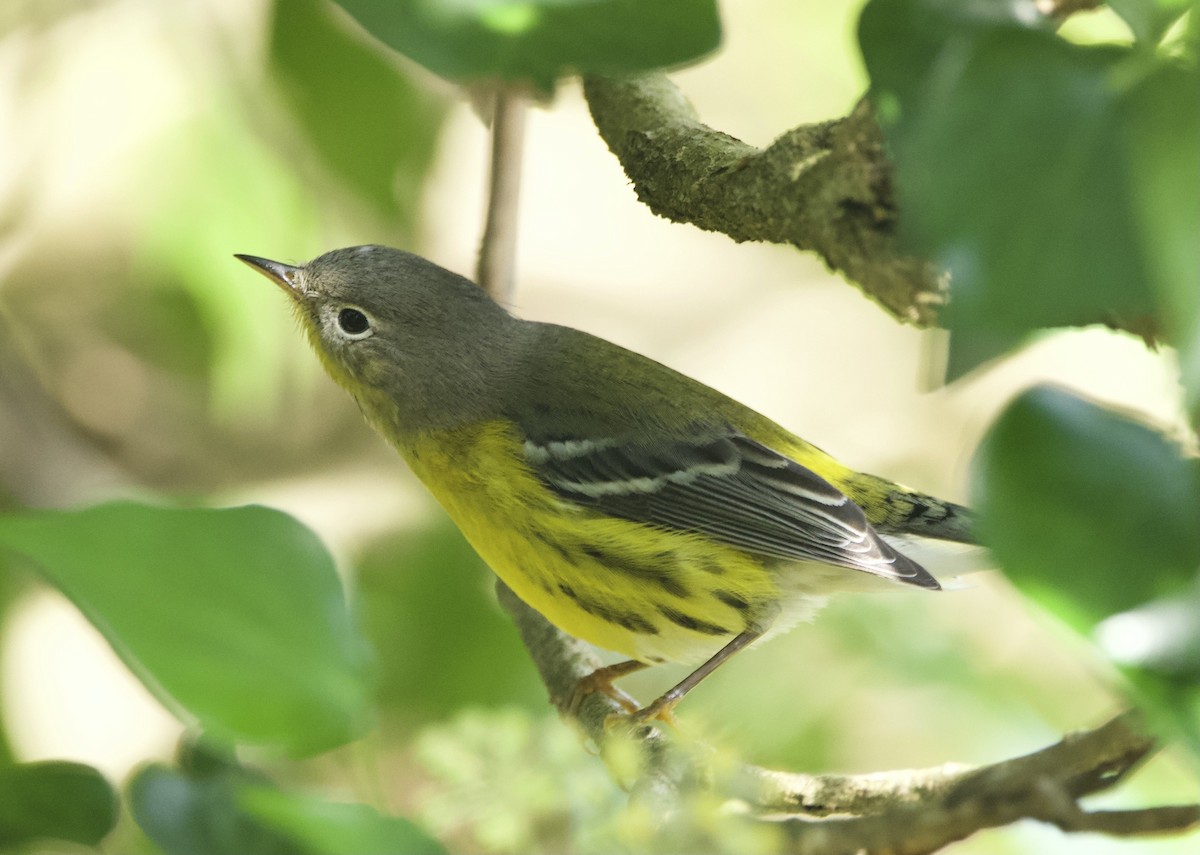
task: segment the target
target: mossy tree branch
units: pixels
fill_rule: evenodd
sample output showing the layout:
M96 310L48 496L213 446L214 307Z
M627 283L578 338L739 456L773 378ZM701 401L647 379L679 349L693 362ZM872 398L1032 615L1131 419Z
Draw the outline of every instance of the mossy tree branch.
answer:
M591 694L572 707L572 696L578 682L602 664L591 647L560 632L498 582L500 604L511 614L557 709L596 744L601 752L633 739L641 765L627 781L633 798L675 803L701 788L745 805L753 815L774 820L787 838L786 851L806 855L866 853L909 855L932 852L978 831L1032 818L1071 832L1085 831L1120 836L1177 833L1200 827L1200 804L1113 811L1088 811L1079 805L1080 798L1112 788L1156 750L1155 740L1144 732L1138 714L1126 713L1095 729L1070 735L1040 751L982 767L950 764L933 768L854 775L809 775L776 771L748 765L723 770L709 747L649 725L625 729L620 705L602 693Z
M844 118L794 128L761 150L704 125L681 92L662 75L651 75L629 79L585 78L584 90L596 127L632 181L639 199L662 217L730 235L734 240L786 243L816 253L898 319L923 326L935 325L945 291L934 264L906 253L899 247L891 165L871 105L864 99Z

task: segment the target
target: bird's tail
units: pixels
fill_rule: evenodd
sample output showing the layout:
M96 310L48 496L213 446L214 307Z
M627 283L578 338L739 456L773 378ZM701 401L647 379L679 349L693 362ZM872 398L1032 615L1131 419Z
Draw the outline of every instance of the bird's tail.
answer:
M913 490L874 476L855 473L842 486L844 492L864 510L870 523L882 534L896 536L915 536L975 545L974 514L966 507Z

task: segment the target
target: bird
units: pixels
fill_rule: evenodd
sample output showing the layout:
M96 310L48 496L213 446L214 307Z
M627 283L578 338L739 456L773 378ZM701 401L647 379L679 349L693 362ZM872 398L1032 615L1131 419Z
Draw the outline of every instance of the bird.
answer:
M563 632L629 658L584 677L578 691L607 691L635 718L673 720L673 708L688 692L734 654L811 618L831 594L905 587L939 591L939 580L905 552L904 542L925 539L974 544L973 517L968 508L853 469L733 398L641 354L575 328L516 317L472 281L411 252L367 244L334 250L298 266L242 253L234 256L280 286L328 375L356 400L367 421L394 446L485 562L515 594ZM650 704L641 707L612 684L618 677L666 661L696 666L686 677Z

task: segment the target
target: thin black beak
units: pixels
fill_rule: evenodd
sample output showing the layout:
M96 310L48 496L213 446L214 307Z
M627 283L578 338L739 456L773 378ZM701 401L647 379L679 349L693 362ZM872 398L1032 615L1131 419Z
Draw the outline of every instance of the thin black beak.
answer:
M235 254L234 257L250 266L268 278L294 298L303 296L298 279L299 267L294 266L256 256L244 254Z

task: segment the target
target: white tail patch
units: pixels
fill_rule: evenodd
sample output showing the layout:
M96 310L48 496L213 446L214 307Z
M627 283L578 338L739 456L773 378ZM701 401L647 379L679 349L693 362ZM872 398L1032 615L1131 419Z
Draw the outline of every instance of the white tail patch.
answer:
M944 590L959 590L975 587L972 583L960 578L965 575L995 568L995 564L988 551L981 546L920 538L899 537L890 535L879 535L891 546L929 571L939 582Z

